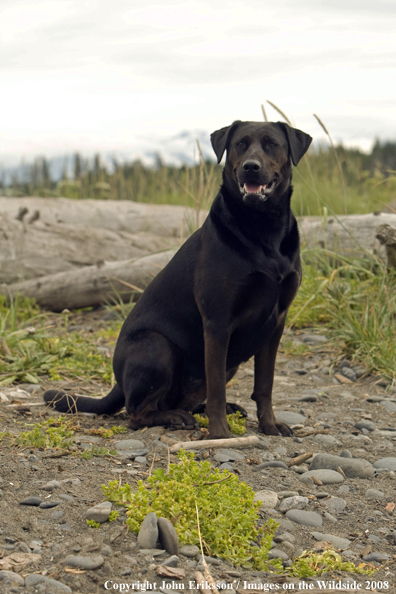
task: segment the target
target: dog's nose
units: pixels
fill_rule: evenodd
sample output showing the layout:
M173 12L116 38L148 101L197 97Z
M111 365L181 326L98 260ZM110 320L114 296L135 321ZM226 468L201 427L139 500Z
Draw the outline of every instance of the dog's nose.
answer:
M255 160L248 160L250 161L245 161L243 165L243 170L246 172L257 172L261 169L261 165L259 161Z

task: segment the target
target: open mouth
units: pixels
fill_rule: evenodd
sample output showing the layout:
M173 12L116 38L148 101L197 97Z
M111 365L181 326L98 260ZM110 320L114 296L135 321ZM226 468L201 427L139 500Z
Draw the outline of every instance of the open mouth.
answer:
M244 183L244 185L240 187L241 192L244 196L248 194L253 194L259 197L266 199L272 192L275 187L276 181L274 178L272 181L267 184L260 185L255 182L248 182Z

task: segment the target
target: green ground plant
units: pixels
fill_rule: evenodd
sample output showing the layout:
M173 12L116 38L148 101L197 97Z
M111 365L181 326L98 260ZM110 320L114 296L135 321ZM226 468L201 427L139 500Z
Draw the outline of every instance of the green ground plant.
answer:
M304 551L302 555L294 559L292 566L285 571L295 577L301 577L319 576L325 573L333 571L340 571L359 574L372 575L376 570L365 563L355 566L353 562L349 561L344 561L341 555L331 548L323 552Z
M51 417L41 422L29 426L33 426L33 429L19 434L15 439L17 444L26 447L43 448L69 448L73 446L74 442L73 438L74 430L72 429L73 421L64 417Z
M396 271L388 270L383 262L373 256L351 259L323 250L316 249L303 252L303 282L289 311L288 320L289 327L301 328L309 326L324 331L330 338L341 356L347 356L391 380L396 381L396 351L394 347L396 332Z
M245 423L246 419L238 410L237 412L233 414L227 415L227 420L232 434L243 435L246 431ZM203 416L199 414L194 414L193 416L201 427L209 428L209 420L207 416Z
M200 528L206 554L214 555L231 560L234 564L263 570L267 569L267 557L274 533L278 525L273 519L261 526L258 511L261 503L254 502L254 490L234 474L212 468L208 461L198 462L194 461L194 454L181 451L178 455L179 464L170 464L168 474L162 469L155 470L145 483L139 481L135 492L129 484L122 485L116 480L102 486L105 497L119 505L127 505L128 509L127 525L134 532L138 532L143 520L148 513L154 511L158 517L164 517L170 520L174 525L181 544L189 543L199 545L196 510L197 503L200 520ZM253 547L252 541L258 542Z

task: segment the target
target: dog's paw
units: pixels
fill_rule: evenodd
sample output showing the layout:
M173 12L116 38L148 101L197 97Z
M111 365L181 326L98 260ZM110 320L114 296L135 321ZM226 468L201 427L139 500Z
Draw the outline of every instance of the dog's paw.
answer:
M226 414L235 414L236 412L240 412L242 416L246 418L247 417L247 413L245 409L239 405L235 403L228 403L227 401L226 406Z
M289 426L284 423L278 422L271 423L267 422L261 422L259 426L260 431L266 435L273 435L275 436L280 435L289 437L293 435L293 431Z

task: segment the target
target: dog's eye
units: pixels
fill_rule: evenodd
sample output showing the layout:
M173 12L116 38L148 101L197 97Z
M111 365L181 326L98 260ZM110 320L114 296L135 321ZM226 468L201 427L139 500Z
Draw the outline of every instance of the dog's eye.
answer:
M276 148L278 145L274 142L269 142L267 146L270 148Z
M239 141L237 144L238 147L241 148L246 148L246 142L244 141Z

